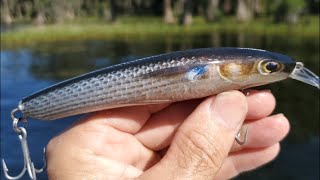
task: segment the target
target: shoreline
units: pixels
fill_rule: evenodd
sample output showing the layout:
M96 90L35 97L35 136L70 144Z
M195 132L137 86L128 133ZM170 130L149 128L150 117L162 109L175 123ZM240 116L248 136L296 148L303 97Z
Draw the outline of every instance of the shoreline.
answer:
M275 24L266 19L257 19L247 23L239 23L233 18L224 18L224 19L214 23L206 23L202 17L194 17L194 23L190 26L183 26L176 24L164 24L161 17L120 17L116 23L107 23L90 19L83 19L77 20L63 24L48 24L40 26L33 25L29 25L12 30L1 32L1 49L6 49L21 48L40 43L45 43L78 40L106 40L123 39L128 40L156 38L162 38L165 36L179 37L190 36L200 34L206 34L223 32L230 33L248 33L258 35L277 35L288 36L288 38L295 36L310 38L319 38L319 18L315 16L307 19L296 25L279 24Z

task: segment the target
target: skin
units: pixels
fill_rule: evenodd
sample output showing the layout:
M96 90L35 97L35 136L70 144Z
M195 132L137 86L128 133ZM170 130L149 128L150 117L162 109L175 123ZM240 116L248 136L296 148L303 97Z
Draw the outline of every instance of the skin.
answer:
M275 99L269 91L249 91L249 93L242 93L238 91L230 91L203 99L166 104L129 107L107 110L95 113L78 122L69 129L51 140L47 148L47 171L50 179L229 179L238 175L239 173L255 169L273 160L279 152L280 148L279 142L284 138L289 131L289 122L282 114L270 115L275 107ZM249 127L249 135L246 143L240 146L233 140L242 125Z

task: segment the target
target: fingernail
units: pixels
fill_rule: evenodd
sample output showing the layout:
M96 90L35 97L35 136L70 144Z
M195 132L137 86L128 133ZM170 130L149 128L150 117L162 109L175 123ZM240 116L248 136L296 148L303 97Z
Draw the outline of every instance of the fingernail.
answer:
M247 103L245 96L240 92L236 91L232 91L228 92L225 92L218 95L216 97L212 103L211 106L211 118L217 123L227 128L232 129L239 128L245 118L246 115L248 110Z
M245 96L249 96L258 92L260 91L252 89L251 89L247 89L242 91Z
M262 90L262 92L266 92L270 93L272 91L269 89L264 89L266 90Z
M263 90L259 90L247 89L249 90L244 90L242 91L245 96L248 96L253 95L259 93L271 93L271 90L267 89Z
M286 118L283 113L280 113L273 116L276 117L279 121L283 121L287 119Z
M252 92L253 93L254 90L250 89L246 89L241 91L245 96L249 96Z

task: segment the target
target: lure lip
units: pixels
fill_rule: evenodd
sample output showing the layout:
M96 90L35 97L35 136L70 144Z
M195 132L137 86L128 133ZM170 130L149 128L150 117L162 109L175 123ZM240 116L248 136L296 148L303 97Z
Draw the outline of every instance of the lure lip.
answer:
M305 83L316 87L319 89L320 89L319 85L320 81L318 76L308 69L306 68L302 62L297 62L295 67L291 74L288 76L291 78Z

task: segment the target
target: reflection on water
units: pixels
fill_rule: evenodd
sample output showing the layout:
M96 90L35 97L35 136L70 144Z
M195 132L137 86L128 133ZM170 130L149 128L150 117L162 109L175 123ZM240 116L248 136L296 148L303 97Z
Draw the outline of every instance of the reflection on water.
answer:
M94 41L63 42L37 45L23 49L7 51L1 50L1 156L7 160L11 173L17 174L22 166L22 159L17 137L12 131L9 116L10 110L14 108L21 98L61 80L69 78L96 69L117 63L152 55L181 50L195 48L228 46L229 47L251 47L265 49L278 52L292 56L299 61L303 61L306 66L319 75L319 40L311 39L303 39L298 37L268 36L254 36L249 33L232 34L222 33L215 33L211 34L202 34L195 36L167 36L159 38L144 38L132 40ZM284 142L280 156L272 163L254 172L242 175L237 179L268 179L272 178L281 179L319 179L319 94L317 89L293 80L289 80L260 88L271 88L278 101L276 112L282 112L288 117L291 123L291 132ZM41 166L41 148L55 135L71 124L77 117L52 122L30 121L29 128L29 138L32 156L35 160L37 166Z

